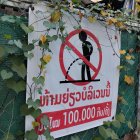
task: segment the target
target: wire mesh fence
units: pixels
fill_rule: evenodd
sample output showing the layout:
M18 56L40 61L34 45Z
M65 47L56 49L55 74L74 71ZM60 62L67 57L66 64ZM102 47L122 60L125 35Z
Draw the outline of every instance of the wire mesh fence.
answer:
M122 140L124 136L129 133L134 132L137 126L137 117L138 95L138 87L139 83L138 72L139 54L136 50L137 36L135 33L130 34L126 32L123 32L121 38L121 49L125 49L125 50L129 51L134 48L133 56L135 57L135 61L133 66L131 62L126 64L122 58L121 61L121 66L125 65L125 70L120 70L119 90L118 95L119 93L118 101L116 118L115 116L113 119L118 118L120 126L115 127L109 124L109 122L104 124L106 129L110 128L118 135L118 139ZM14 139L18 140L23 139L24 132L25 118L21 115L20 111L20 107L25 103L25 90L24 92L17 95L15 92L6 88L6 83L4 83L0 76L0 140L7 140L7 133L9 135L9 139L8 140L14 140ZM27 41L27 35L24 34L20 28L20 27L14 25L14 24L6 22L0 22L0 49L5 48L10 52L4 59L0 59L0 71L4 69L9 70L11 65L11 61L12 53L14 50L16 53L15 59L19 59L23 58L22 63L26 63L26 60L24 56L23 57L23 52L20 51L20 49L14 48L10 48L8 44L8 39L5 35L9 36L10 39L26 39ZM59 140L70 140L74 139L85 140L104 140L105 138L103 135L102 137L99 127L85 131L81 132L71 135L64 137L56 139ZM134 77L134 81L133 85L129 85L124 82L125 76L125 75L129 75ZM14 73L14 76L16 81L21 80L16 73ZM110 140L114 138L112 138L111 137L107 139ZM26 79L23 80L26 81Z

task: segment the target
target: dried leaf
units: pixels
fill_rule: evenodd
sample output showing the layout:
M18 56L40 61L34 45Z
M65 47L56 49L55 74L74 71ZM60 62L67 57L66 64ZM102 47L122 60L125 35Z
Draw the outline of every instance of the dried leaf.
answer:
M112 20L108 19L107 19L106 23L109 25L112 25L113 24Z
M132 48L127 51L130 53L130 54L134 52L134 49Z
M117 20L118 19L114 18L109 19L114 23L118 22L117 21Z
M32 124L33 128L34 128L40 125L40 123L35 121L33 121Z
M79 9L79 11L78 14L81 21L84 15Z
M119 52L122 56L123 55L126 53L126 50L119 50Z
M111 18L107 20L107 24L110 25L117 23L117 19L115 18Z
M53 22L58 22L60 20L61 16L61 12L57 10L55 11L51 14L51 18L50 21Z
M92 23L96 21L96 18L91 16L89 16L88 19L89 22Z
M116 66L118 67L116 68L120 70L124 68L124 66L119 65L121 66Z
M132 58L132 56L131 55L127 55L125 56L126 60L131 60Z
M51 59L51 55L45 55L43 56L43 60L45 63L49 63Z
M134 77L126 75L125 76L124 80L128 85L132 85L134 82Z
M108 13L102 10L100 11L102 12L100 12L103 17L107 16L108 14Z
M110 9L111 8L111 4L109 4L111 3L107 4L107 8Z
M70 5L70 9L73 13L74 9L73 6L73 2L71 0Z
M139 13L140 11L140 4L136 4L136 9Z
M126 27L123 22L118 21L118 22L115 23L115 25L122 29L125 29Z
M45 35L41 35L40 38L41 43L44 45L47 40L47 37Z
M118 102L119 102L125 105L128 105L127 101L125 100L123 96L119 96L118 98Z

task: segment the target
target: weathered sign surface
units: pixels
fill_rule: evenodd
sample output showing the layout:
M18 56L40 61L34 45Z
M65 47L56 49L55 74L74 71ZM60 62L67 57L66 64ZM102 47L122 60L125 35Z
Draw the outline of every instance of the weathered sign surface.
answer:
M98 22L92 23L83 18L82 21L82 28L76 29L72 26L76 26L76 22L67 12L65 16L62 21L66 23L67 36L63 42L59 39L58 39L50 44L52 52L45 52L51 55L52 59L47 65L46 69L45 78L45 83L42 95L36 94L34 99L40 99L40 107L43 113L37 118L38 122L45 113L50 118L50 126L51 134L56 138L74 133L96 127L102 125L104 121L112 120L115 115L117 102L118 90L119 72L116 67L120 64L120 60L118 52L119 51L120 43L119 35L117 31L111 27L106 28ZM47 12L43 14L36 16L35 14L38 10L42 11L46 11L46 7L42 5L35 6L34 12L30 11L29 18L29 24L33 24L35 31L29 35L29 42L32 42L34 40L39 39L40 35L46 35L46 29L43 25L44 20L38 20L49 14ZM39 72L40 59L42 54L40 50L39 46L36 46L34 52L35 53L34 58L28 61L28 74L27 81L29 85L32 83L32 77L37 76ZM27 122L32 118L26 117L26 130L31 129L31 125ZM38 134L42 134L44 131L44 127L40 126L37 131ZM54 30L55 31L50 31L50 34L54 35L58 32Z

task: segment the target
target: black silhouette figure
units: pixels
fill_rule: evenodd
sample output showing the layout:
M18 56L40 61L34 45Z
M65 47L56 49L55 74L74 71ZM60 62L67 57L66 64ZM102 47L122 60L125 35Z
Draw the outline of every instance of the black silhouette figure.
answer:
M87 40L87 35L85 31L81 31L79 34L79 38L82 42L82 45L83 55L90 63L90 57L93 51L93 48L90 42L85 40ZM85 70L86 68L87 77L90 82L91 78L91 75L89 66L83 62L81 69L81 77L82 81L85 81Z

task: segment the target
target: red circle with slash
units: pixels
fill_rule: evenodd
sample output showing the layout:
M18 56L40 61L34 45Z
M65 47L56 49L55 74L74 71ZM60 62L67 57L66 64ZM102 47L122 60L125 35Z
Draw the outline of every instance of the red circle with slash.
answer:
M102 61L102 54L101 47L98 40L94 34L87 30L83 29L78 29L80 30L75 30L69 33L69 34L66 38L64 43L61 45L59 57L60 66L62 71L65 76L67 72L64 65L64 50L66 46L67 46L72 49L73 52L82 60L83 60L84 63L89 66L89 68L93 70L94 72L93 76L90 78L93 80L95 79L99 72L101 67ZM81 32L82 31L86 32L89 37L95 42L99 51L98 50L99 54L99 62L97 68L83 56L84 55L80 52L79 51L69 40L73 37ZM87 82L77 82L72 84L74 84L80 86L86 85L90 82L85 81ZM67 80L70 81L74 81L74 79L69 75L67 75Z

